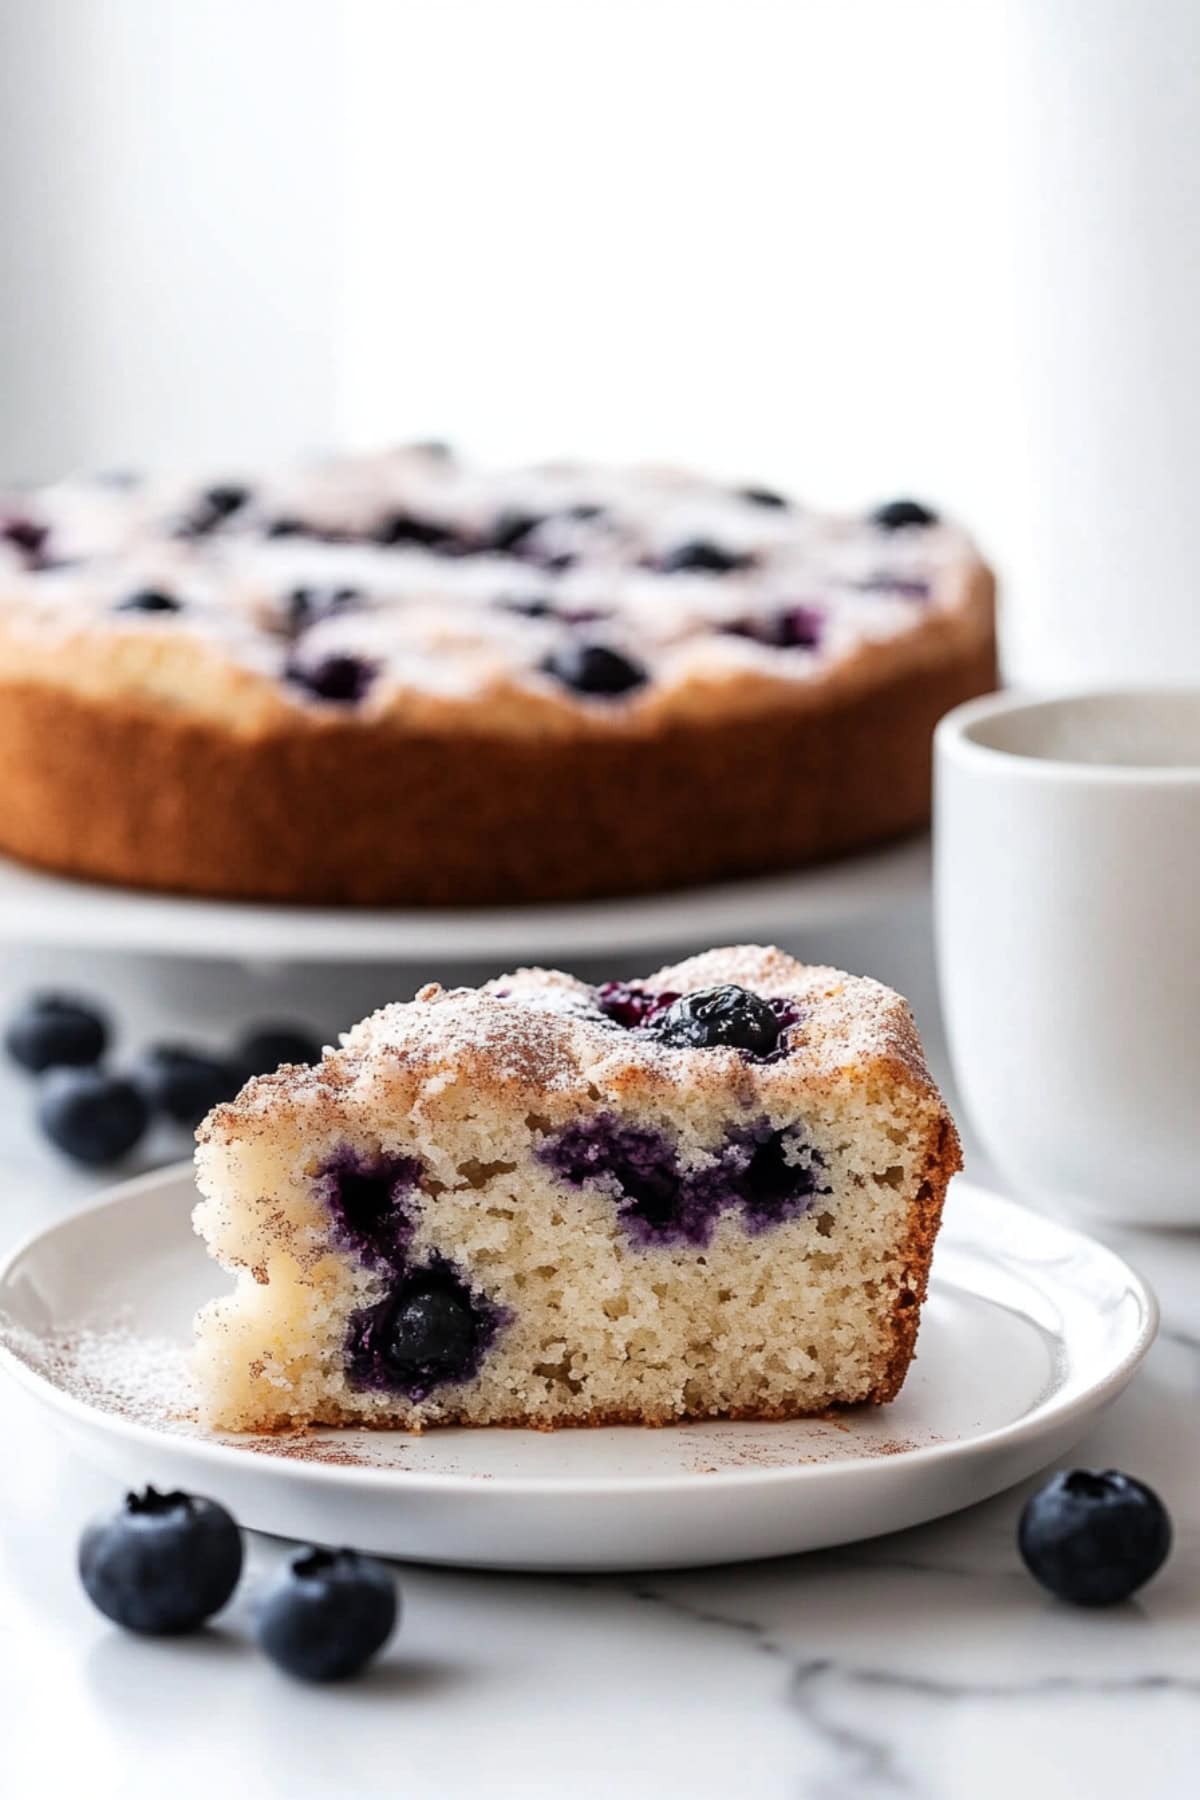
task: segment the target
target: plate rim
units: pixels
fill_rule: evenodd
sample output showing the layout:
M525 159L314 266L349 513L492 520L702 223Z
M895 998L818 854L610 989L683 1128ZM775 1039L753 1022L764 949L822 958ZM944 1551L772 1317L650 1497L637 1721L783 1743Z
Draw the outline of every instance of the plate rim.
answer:
M1125 1389L1154 1343L1160 1324L1160 1306L1151 1284L1126 1258L1082 1229L959 1175L950 1189L1020 1219L1028 1219L1110 1265L1138 1304L1138 1325L1122 1355L1098 1379L1072 1395L1056 1389L1019 1418L981 1432L899 1450L885 1457L867 1454L762 1467L718 1469L703 1474L704 1493L845 1480L869 1468L925 1470L942 1462L963 1461L1052 1434L1077 1414L1083 1422L1100 1412ZM65 1390L25 1361L0 1337L0 1368L51 1410L65 1414L89 1431L99 1431L151 1446L167 1446L212 1465L246 1470L249 1455L263 1474L277 1475L296 1485L418 1490L426 1496L488 1493L509 1498L586 1494L593 1501L687 1489L702 1479L684 1470L660 1475L481 1475L311 1462L272 1456L207 1435L178 1434L98 1407ZM121 1181L63 1217L28 1233L0 1256L0 1300L20 1260L44 1241L70 1231L79 1222L131 1201L146 1192L194 1181L192 1162L182 1161ZM689 1421L692 1425L721 1424L723 1420ZM628 1430L674 1429L630 1426ZM260 1445L265 1434L252 1434Z
M924 831L809 867L652 894L522 907L388 908L313 906L214 898L107 884L39 868L0 853L0 941L66 947L186 954L201 960L358 963L417 960L434 955L482 962L496 956L602 956L669 948L714 932L703 923L710 915L719 930L750 929L803 929L868 914L885 897L890 904L928 891L932 858L930 836Z

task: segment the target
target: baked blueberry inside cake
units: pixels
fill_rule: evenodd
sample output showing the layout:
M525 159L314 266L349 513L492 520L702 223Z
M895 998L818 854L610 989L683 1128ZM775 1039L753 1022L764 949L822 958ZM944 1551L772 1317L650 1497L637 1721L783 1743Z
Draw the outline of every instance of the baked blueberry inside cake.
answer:
M6 774L0 849L73 874L191 892L318 902L469 904L640 892L799 864L912 830L928 818L931 728L946 708L994 684L992 578L965 533L918 501L899 500L862 515L823 515L769 489L661 469L558 462L520 469L482 469L442 447L413 445L376 456L332 457L295 469L197 480L75 479L0 500L0 755Z
M234 1431L341 1422L414 1428L445 1423L549 1426L714 1417L784 1418L896 1395L910 1362L946 1185L960 1160L954 1128L925 1067L906 1003L875 982L796 962L775 949L714 950L641 981L594 988L557 971L521 970L477 990L430 987L358 1024L320 1064L255 1079L199 1131L197 1228L236 1286L198 1315L196 1373L206 1418Z

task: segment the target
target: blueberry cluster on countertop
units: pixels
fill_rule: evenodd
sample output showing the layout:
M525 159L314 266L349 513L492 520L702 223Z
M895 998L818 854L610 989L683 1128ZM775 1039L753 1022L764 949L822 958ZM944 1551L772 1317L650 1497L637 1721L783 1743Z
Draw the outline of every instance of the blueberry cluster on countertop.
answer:
M232 1599L243 1573L243 1535L231 1514L214 1500L177 1491L162 1493L149 1486L143 1492L129 1492L120 1510L87 1526L78 1545L78 1570L85 1592L100 1612L125 1629L145 1636L176 1636L197 1631ZM346 1679L360 1672L385 1646L399 1619L399 1591L383 1563L349 1549L312 1548L293 1552L255 1608L257 1643L282 1671L306 1681L325 1683Z
M113 1036L107 1015L88 999L40 992L29 997L11 1017L3 1034L9 1058L38 1079L36 1118L46 1137L71 1160L99 1168L116 1162L136 1148L155 1118L192 1132L213 1107L233 1097L249 1078L287 1064L311 1064L321 1059L321 1045L303 1029L284 1024L259 1026L242 1037L229 1051L218 1054L186 1043L156 1042L145 1047L125 1070L111 1069L104 1060Z
M149 1487L127 1494L121 1508L87 1526L78 1545L77 1568L86 1595L103 1615L127 1631L148 1637L177 1636L198 1631L232 1600L243 1576L243 1535L229 1511L213 1499ZM1054 1474L1030 1497L1021 1513L1017 1535L1020 1554L1033 1577L1056 1598L1089 1609L1121 1604L1159 1572L1171 1549L1172 1531L1168 1511L1152 1489L1124 1472L1075 1469ZM282 1672L308 1682L328 1683L349 1679L363 1670L387 1646L401 1614L397 1583L383 1562L348 1549L310 1547L294 1550L252 1606L257 1643Z
M382 678L439 688L435 667L487 685L488 673L503 665L533 684L600 709L639 699L682 646L701 641L731 657L798 676L818 656L838 656L856 641L913 628L932 605L938 571L964 552L925 503L900 497L853 518L826 517L799 506L777 488L709 480L674 470L554 463L507 471L480 469L443 445L421 443L372 456L331 456L293 470L179 483L132 477L79 478L0 501L0 600L69 607L130 632L224 634L229 653L273 674L297 704L355 710L377 693Z

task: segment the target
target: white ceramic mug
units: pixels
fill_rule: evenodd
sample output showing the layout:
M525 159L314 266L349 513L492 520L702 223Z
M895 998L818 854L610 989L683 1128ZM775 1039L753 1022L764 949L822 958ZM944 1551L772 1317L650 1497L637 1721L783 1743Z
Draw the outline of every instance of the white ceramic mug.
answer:
M936 736L935 883L940 987L953 1066L966 1109L992 1159L1021 1189L1058 1196L1108 1219L1174 1225L1200 1223L1200 690L1157 690L1034 698L1002 693L958 708L940 723Z

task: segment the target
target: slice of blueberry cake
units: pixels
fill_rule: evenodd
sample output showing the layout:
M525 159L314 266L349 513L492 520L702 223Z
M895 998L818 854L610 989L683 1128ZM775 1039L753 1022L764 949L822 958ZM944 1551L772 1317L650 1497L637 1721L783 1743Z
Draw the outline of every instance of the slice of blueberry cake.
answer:
M565 973L524 969L477 990L425 987L412 1003L390 1006L357 1025L316 1068L281 1068L213 1112L199 1133L197 1229L237 1286L198 1315L196 1371L204 1417L221 1428L258 1431L315 1423L416 1427L440 1424L557 1426L720 1417L779 1419L896 1395L910 1362L946 1185L960 1161L956 1131L927 1071L906 1002L875 982L800 964L774 948L712 950L640 982L592 988Z

